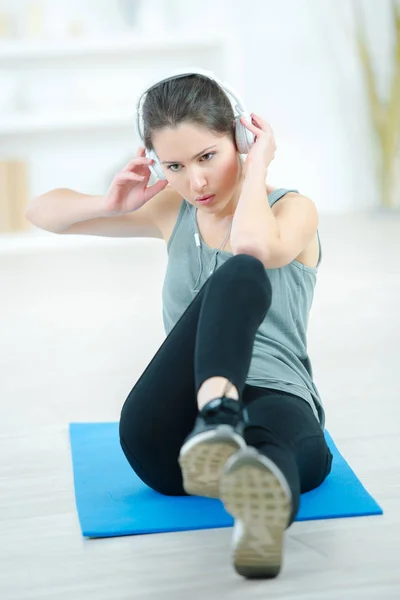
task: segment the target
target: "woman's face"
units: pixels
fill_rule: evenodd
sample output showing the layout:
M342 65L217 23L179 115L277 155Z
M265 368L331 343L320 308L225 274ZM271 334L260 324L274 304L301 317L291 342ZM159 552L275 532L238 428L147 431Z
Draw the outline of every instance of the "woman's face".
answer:
M184 123L175 128L165 128L154 133L152 139L154 149L159 159L166 177L172 188L193 205L207 213L217 216L227 216L234 213L240 195L242 172L242 161L234 143L228 134L222 136L196 124ZM215 194L214 201L207 205L203 205L197 201L197 197Z

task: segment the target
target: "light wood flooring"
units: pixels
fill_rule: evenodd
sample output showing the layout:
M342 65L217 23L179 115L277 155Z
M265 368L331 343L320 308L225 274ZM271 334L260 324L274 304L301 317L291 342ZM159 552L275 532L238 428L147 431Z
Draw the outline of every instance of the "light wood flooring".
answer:
M353 469L384 509L384 516L294 523L286 534L284 567L277 580L249 582L237 576L230 564L230 529L136 536L86 541L81 535L75 506L68 434L68 422L117 420L123 401L164 339L161 315L161 287L167 256L162 240L128 240L64 238L45 251L0 250L0 600L23 600L222 599L284 598L300 600L377 599L400 599L400 214L358 214L320 217L320 232L324 253L309 326L309 349L316 382L325 401L328 429Z

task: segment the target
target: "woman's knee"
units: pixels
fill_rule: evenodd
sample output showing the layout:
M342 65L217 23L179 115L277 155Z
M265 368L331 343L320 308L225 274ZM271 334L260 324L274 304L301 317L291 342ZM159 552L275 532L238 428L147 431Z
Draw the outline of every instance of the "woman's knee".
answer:
M245 254L236 254L227 261L216 271L215 276L219 276L224 277L224 288L228 290L231 274L231 284L236 294L250 295L253 302L259 297L268 310L272 300L272 287L270 279L262 262L257 258L253 256Z
M269 284L269 278L266 270L261 260L254 256L247 254L240 253L231 257L225 264L235 268L241 274L245 276L251 275L251 276L255 275L257 280L266 280Z

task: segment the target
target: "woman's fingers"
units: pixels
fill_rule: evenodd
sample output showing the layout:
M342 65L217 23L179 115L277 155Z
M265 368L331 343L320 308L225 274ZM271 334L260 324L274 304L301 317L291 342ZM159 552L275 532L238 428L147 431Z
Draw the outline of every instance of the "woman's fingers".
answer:
M153 160L143 156L144 157L137 157L131 160L122 170L123 172L130 171L136 167L140 165L148 165L153 163Z
M240 119L241 121L251 132L255 134L259 134L260 132L260 128L255 126L253 123L249 122L246 118L242 116Z
M158 180L156 183L150 186L145 189L145 197L146 201L147 201L153 197L161 191L168 185L168 181L166 180Z
M116 180L117 181L121 183L123 183L127 181L137 181L141 182L145 180L146 178L147 177L128 171L122 171L117 175Z

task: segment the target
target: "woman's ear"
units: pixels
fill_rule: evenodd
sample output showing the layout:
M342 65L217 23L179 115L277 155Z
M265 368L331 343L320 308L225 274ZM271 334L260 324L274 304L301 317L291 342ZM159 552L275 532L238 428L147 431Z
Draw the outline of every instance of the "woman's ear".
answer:
M236 137L236 120L233 120L233 136L232 136L236 151L238 152L239 151L237 146Z

